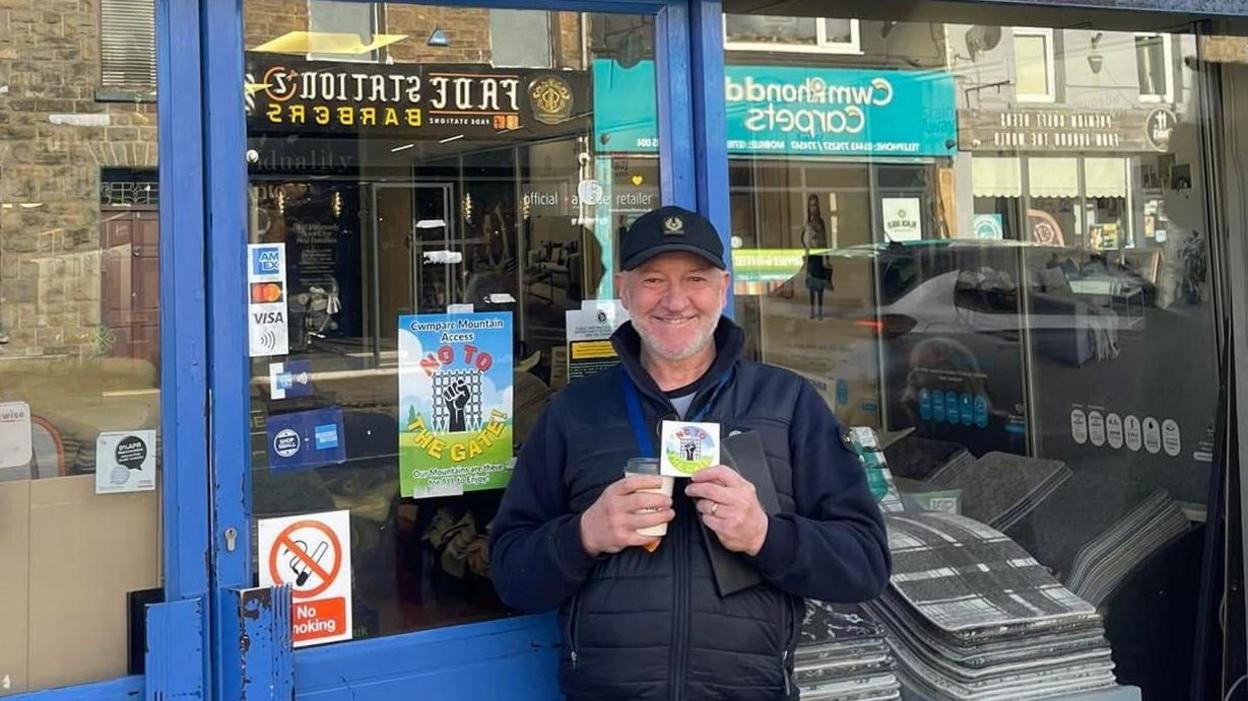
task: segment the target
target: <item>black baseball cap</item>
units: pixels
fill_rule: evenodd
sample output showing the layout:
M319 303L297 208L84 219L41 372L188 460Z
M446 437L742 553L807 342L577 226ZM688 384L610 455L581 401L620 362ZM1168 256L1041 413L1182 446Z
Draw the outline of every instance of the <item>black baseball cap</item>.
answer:
M651 211L638 218L623 235L620 247L621 270L631 270L657 255L670 252L686 252L700 256L719 269L726 269L723 242L711 222L698 213L676 206L666 206Z

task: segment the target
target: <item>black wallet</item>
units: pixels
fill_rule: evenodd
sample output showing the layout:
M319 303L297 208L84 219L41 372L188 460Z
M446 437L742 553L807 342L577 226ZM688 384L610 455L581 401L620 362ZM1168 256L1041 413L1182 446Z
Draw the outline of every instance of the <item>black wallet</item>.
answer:
M731 435L723 439L721 446L722 463L735 470L755 486L758 499L765 512L770 515L780 513L780 506L774 482L766 458L761 438L756 432L750 431ZM720 542L718 536L699 519L698 523L706 545L713 576L720 596L724 597L765 582L763 577L746 555L727 550Z

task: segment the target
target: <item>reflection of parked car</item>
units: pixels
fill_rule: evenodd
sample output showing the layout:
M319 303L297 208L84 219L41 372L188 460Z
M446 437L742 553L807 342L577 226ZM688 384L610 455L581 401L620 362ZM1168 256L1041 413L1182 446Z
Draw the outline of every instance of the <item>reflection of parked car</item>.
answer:
M889 246L876 251L876 265L880 303L875 312L886 337L907 334L988 333L1016 337L1025 327L1031 331L1036 352L1072 365L1117 357L1119 331L1142 327L1146 308L1156 304L1156 287L1145 278L1097 253L1068 248L1002 242L956 241L927 241L901 246Z

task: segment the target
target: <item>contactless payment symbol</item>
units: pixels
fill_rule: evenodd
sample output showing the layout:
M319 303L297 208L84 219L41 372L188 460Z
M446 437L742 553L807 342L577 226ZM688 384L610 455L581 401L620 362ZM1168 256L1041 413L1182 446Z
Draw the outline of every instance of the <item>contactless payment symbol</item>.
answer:
M351 618L351 581L349 512L345 510L259 521L259 540L264 564L261 568L261 586L290 585L293 599L292 632L295 646L350 639L352 635Z
M669 421L662 421L662 437L661 474L682 477L687 477L701 470L720 463L720 428L718 424Z

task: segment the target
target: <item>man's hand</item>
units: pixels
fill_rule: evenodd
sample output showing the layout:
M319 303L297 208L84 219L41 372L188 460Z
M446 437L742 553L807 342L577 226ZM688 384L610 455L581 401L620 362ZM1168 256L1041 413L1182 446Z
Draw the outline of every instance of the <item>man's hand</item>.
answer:
M756 556L764 544L768 527L768 518L757 498L755 486L732 469L722 465L718 465L694 473L691 484L686 488L686 494L697 499L697 510L706 526L716 533L720 541L728 550Z
M641 535L636 530L670 522L675 516L671 498L663 494L637 491L644 489L658 489L662 487L662 479L658 476L633 476L623 478L608 486L593 505L582 514L580 520L581 541L584 548L592 557L605 553L617 553L628 547L645 545L655 540L654 536ZM642 509L657 509L652 512L636 513Z

